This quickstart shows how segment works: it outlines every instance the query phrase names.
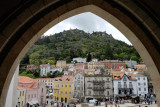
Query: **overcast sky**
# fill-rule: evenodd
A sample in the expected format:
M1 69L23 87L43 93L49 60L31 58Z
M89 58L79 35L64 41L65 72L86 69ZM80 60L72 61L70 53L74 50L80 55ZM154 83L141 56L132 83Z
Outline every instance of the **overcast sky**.
M89 12L85 12L87 13L83 13L69 18L61 22L54 26L45 33L44 34L44 35L48 35L58 33L63 31L64 30L74 29L76 28L81 30L85 30L83 31L91 33L94 31L105 31L109 34L113 34L111 35L116 39L126 42L126 43L131 45L130 41L118 30L116 28L106 21L98 16Z

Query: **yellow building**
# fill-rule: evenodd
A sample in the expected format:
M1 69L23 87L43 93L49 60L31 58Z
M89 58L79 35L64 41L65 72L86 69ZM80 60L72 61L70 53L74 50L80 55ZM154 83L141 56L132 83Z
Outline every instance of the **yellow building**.
M69 101L73 96L73 77L59 77L58 79L57 77L53 83L54 84L53 93L53 99L56 101L65 103L69 103Z
M66 61L62 60L58 60L60 61L57 61L56 66L57 67L61 68L66 66Z
M25 100L26 96L26 89L22 88L18 86L17 91L17 98L18 96L16 103L17 106L15 107L24 107L26 102L25 103L26 99Z

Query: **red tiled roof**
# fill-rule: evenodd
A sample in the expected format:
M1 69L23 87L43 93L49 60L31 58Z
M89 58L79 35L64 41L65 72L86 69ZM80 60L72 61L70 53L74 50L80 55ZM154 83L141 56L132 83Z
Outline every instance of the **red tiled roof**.
M28 77L23 76L19 76L18 79L18 88L17 86L18 89L23 88L27 89L28 90L39 88L37 86L38 84L39 86L43 83L40 82L39 83L37 79L33 79ZM26 84L31 84L27 86Z

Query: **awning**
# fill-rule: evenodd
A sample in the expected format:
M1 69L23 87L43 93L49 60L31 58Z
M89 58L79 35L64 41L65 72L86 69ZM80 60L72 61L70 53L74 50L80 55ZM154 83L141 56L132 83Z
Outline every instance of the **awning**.
M27 102L31 105L37 104L39 102L36 100L31 101Z

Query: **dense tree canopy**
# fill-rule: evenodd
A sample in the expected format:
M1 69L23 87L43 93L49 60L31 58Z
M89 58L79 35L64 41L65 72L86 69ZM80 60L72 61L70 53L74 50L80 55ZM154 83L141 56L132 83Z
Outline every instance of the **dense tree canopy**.
M37 41L30 49L26 54L22 61L21 60L21 64L35 64L35 65L47 63L56 64L54 63L58 60L66 60L67 62L71 62L73 58L78 57L88 58L87 57L88 53L90 52L92 58L97 58L100 60L111 59L128 60L132 59L134 60L141 61L140 57L136 50L135 50L133 46L129 45L124 42L115 39L110 35L105 32L93 32L92 34L84 32L84 31L76 29L65 31L49 36L44 36Z

